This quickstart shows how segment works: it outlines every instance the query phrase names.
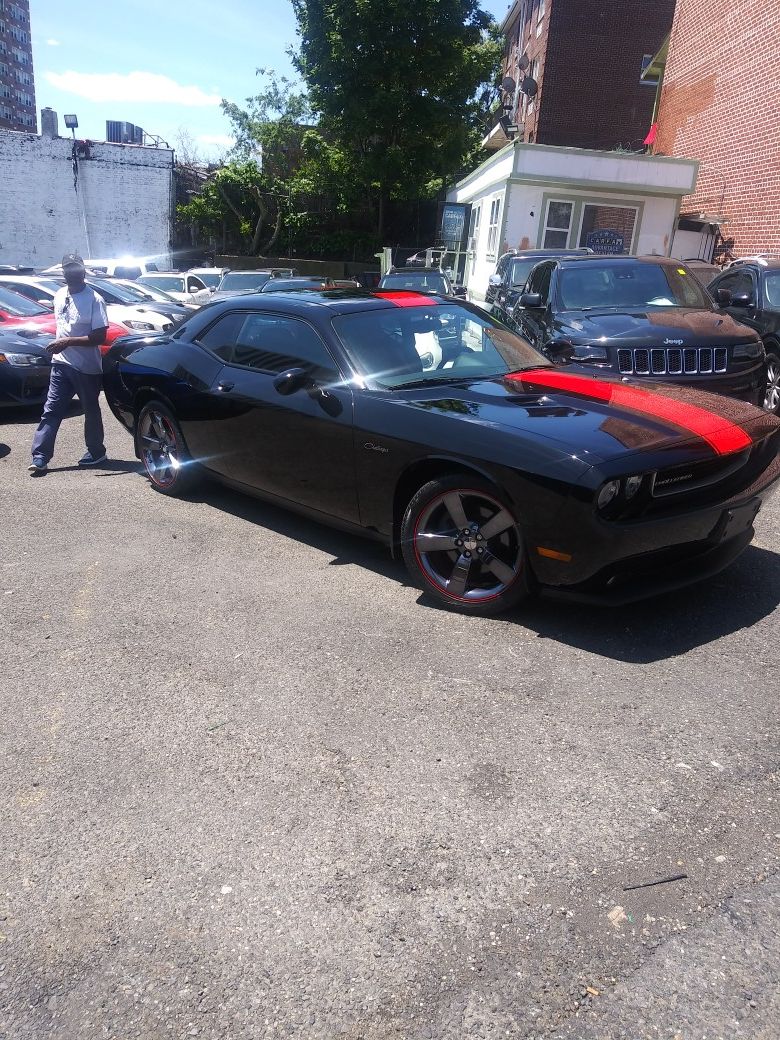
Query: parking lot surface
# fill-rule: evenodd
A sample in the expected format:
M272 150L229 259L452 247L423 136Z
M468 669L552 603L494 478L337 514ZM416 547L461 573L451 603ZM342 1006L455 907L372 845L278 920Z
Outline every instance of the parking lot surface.
M757 540L732 568L704 585L631 608L599 610L537 600L496 621L464 617L432 607L383 548L213 485L182 502L155 493L141 474L128 436L106 412L108 465L83 473L74 464L83 452L80 418L65 420L48 476L32 479L25 473L35 414L0 418L1 602L4 646L0 690L0 1037L5 1038L309 1038L610 1037L776 1037L780 967L777 661L780 612L780 497L759 515ZM650 888L623 889L673 875L686 877Z

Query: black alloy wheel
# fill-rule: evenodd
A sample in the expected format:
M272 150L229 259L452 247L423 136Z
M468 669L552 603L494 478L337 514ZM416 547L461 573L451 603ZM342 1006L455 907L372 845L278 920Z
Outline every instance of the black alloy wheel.
M780 354L774 350L769 350L766 355L767 359L767 386L763 409L773 414L780 416Z
M527 596L529 591L525 548L521 528L514 510L501 496L497 489L484 480L464 474L430 481L416 493L406 509L401 530L403 557L414 580L447 607L467 614L492 615L506 610Z
M170 496L180 496L190 491L197 479L193 464L187 452L182 433L172 411L162 402L150 401L142 409L136 422L136 446L150 481L155 489Z

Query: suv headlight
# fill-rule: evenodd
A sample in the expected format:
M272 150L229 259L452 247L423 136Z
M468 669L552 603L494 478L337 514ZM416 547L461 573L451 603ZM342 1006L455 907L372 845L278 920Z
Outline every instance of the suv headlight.
M0 363L7 363L13 366L25 367L34 365L38 363L38 357L34 355L4 352L0 353Z
M746 359L756 359L764 356L764 347L762 341L754 342L736 345L733 350L733 357L735 360Z
M134 320L127 320L122 323L131 329L149 331L154 330L155 326L151 323Z

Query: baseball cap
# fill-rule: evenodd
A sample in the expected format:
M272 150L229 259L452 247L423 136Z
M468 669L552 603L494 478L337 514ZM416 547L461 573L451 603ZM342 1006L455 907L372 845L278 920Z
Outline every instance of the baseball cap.
M63 256L61 264L63 271L67 268L75 269L76 268L85 269L84 261L77 253L71 253Z

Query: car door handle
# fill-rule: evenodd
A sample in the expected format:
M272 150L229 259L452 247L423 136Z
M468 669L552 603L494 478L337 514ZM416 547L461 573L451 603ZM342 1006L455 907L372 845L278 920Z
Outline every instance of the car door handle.
M228 392L233 389L235 384L232 382L227 382L223 381L218 384L217 389L222 392Z

